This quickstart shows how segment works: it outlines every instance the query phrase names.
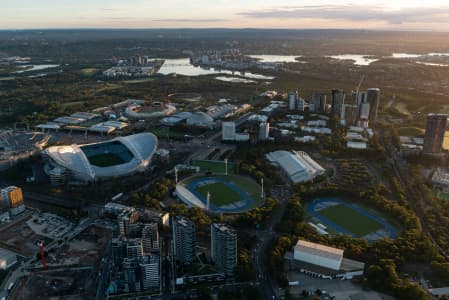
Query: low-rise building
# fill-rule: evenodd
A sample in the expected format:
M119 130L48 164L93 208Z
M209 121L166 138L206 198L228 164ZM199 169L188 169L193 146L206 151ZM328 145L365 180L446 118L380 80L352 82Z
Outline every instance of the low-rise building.
M353 277L363 275L365 265L364 263L344 258L344 250L319 244L310 242L303 240L299 240L293 249L293 253L286 253L285 258L290 261L290 268L294 269L306 274L323 278L332 279L336 278L345 279L352 279Z
M266 157L270 162L282 169L284 173L288 176L290 180L294 183L306 182L312 180L316 177L325 173L325 169L321 166L315 161L306 153L302 151L281 151L275 151L267 154Z

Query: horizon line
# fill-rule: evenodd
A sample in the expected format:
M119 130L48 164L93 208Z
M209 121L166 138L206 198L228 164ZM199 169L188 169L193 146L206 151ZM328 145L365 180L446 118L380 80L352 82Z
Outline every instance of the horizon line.
M243 30L266 30L289 31L358 31L381 32L416 32L449 33L449 30L421 29L391 29L345 28L281 28L259 27L243 27L239 28L227 27L138 27L134 28L130 27L43 27L41 28L16 28L4 29L0 28L0 32L29 31L37 31L41 30L45 31L56 30L123 30L162 30L232 30L236 31Z

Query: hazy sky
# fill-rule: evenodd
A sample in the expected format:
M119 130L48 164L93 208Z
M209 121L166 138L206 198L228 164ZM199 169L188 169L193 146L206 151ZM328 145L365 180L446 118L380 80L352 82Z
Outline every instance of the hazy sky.
M389 1L373 0L360 0L351 2L335 0L230 0L37 0L7 1L0 0L0 29L45 28L142 28L217 27L240 28L244 27L267 28L350 28L449 31L449 0L393 0Z

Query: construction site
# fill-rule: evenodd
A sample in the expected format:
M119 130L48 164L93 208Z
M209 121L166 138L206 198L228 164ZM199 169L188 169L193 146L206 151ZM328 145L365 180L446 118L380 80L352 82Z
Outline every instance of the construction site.
M30 275L19 280L11 294L9 299L21 300L60 299L95 299L97 274L93 267L85 267L83 268L71 268L67 269L63 268L51 269L47 271L39 271L35 272Z
M17 253L21 255L26 257L30 257L35 255L39 252L38 243L40 241L44 241L45 244L48 244L53 240L38 234L30 228L30 226L26 223L33 218L29 216L17 221L0 229L0 247Z
M56 267L83 266L93 266L99 263L106 249L109 238L109 234L107 229L96 225L92 225L79 234L72 240L65 243L59 248L54 251L49 251L47 259L47 266L50 268Z
M59 246L54 248L46 253L44 260L37 261L35 265L30 269L31 273L18 281L14 289L10 295L11 299L23 300L28 299L94 299L101 273L100 268L102 258L106 251L110 235L107 229L96 225L91 225L80 233L73 239Z

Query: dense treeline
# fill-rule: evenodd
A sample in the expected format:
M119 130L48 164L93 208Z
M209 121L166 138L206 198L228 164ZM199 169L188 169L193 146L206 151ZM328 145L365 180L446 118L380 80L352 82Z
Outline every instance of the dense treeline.
M289 203L285 214L282 220L276 228L280 234L279 238L273 242L269 256L269 265L279 284L286 286L286 276L282 268L285 251L291 251L294 242L300 239L304 239L319 243L325 244L345 250L345 256L349 258L364 261L366 265L365 275L366 279L365 284L393 295L399 299L428 299L427 295L423 289L409 280L400 278L398 272L405 264L413 262L421 262L442 261L440 256L427 237L423 233L418 219L411 209L402 206L397 202L386 199L375 187L367 191L351 195L348 191L340 191L335 189L304 193L309 198L337 193L345 195L365 206L372 207L382 212L392 219L396 220L397 225L400 225L402 230L395 240L384 238L369 244L365 239L353 238L346 235L318 235L314 228L303 222L303 211L299 196L295 196ZM439 265L442 273L449 269L444 265Z

